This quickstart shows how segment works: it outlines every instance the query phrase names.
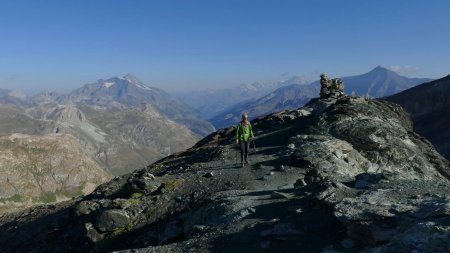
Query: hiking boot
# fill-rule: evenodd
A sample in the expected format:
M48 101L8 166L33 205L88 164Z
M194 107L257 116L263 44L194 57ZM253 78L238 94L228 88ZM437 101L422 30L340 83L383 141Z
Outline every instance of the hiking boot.
M245 160L245 164L249 164L248 160Z
M241 163L241 168L245 167L244 166L244 163Z

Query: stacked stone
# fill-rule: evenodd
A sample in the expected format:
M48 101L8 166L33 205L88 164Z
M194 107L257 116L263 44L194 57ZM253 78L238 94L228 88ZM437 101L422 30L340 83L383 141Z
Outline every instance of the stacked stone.
M333 79L329 79L327 75L323 73L320 77L321 77L320 81L321 87L320 96L321 98L338 97L344 95L344 86L342 80L341 80L337 78Z

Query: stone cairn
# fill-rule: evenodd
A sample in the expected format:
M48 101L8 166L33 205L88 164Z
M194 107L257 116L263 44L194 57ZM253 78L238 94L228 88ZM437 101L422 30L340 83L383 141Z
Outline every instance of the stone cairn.
M327 75L323 73L320 77L321 77L320 82L321 85L320 98L322 98L339 97L344 95L344 86L343 81L337 78L333 79L329 79Z

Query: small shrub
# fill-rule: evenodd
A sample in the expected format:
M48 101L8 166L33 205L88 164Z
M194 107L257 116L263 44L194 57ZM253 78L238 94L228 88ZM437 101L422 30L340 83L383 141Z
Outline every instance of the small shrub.
M162 185L166 191L172 191L178 188L182 185L182 180L180 179L169 179L165 181L164 182Z

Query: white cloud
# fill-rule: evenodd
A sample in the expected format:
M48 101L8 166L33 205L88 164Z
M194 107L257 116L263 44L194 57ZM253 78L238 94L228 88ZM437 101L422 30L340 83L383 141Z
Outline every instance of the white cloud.
M394 65L387 68L399 74L404 75L413 75L418 73L419 72L419 68L415 66L405 65Z

